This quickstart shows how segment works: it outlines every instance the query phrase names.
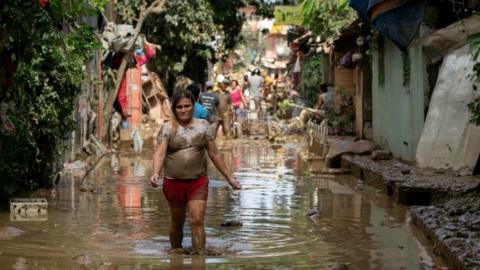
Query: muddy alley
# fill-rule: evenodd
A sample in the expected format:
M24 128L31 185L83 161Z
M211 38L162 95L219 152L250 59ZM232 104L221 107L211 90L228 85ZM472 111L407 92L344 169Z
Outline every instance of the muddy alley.
M305 147L301 138L294 139L274 150L267 141L253 140L219 141L225 160L245 188L240 191L231 190L213 166L209 166L209 195L206 213L207 254L203 256L187 254L191 243L188 222L185 227L184 253L171 254L168 236L169 216L167 204L160 187L155 189L149 183L152 167L152 147L147 145L143 154L139 156L124 150L103 159L97 170L85 180L92 186L91 190L81 189L81 177L66 174L55 190L31 195L47 197L49 205L46 220L11 221L8 211L0 213L0 224L4 225L0 234L0 264L2 269L301 269L424 269L440 263L414 229L410 227L407 209L394 203L385 194L366 185L349 175L335 176L310 174L309 164L300 159ZM225 222L231 222L233 226L221 226Z

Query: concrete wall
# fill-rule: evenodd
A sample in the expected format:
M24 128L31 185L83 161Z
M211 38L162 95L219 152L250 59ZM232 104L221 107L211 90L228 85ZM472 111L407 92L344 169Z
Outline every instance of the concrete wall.
M374 142L381 147L392 152L394 156L407 161L414 161L416 148L423 128L424 120L424 91L427 86L426 79L426 68L421 46L418 41L412 42L408 52L409 53L410 65L407 64L406 68L410 67L409 77L404 75L404 59L400 50L389 40L384 38L382 47L380 40L378 50L374 53L372 61L372 103L373 117L372 121Z

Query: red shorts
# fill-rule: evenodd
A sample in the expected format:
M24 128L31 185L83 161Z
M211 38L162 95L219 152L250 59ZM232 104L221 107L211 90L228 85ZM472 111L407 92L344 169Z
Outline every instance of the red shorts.
M190 200L202 200L206 201L208 196L208 176L201 176L196 179L172 179L164 178L163 185L163 192L168 202L171 207L185 207Z

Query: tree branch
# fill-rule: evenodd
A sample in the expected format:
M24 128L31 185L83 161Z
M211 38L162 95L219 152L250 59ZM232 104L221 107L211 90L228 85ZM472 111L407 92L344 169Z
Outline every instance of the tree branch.
M107 17L103 11L102 10L101 14L107 25L109 22L109 21Z
M150 11L157 14L161 14L159 13L163 12L165 4L165 0L159 0L161 1L156 1L149 7L153 9ZM159 3L156 3L157 2Z
M143 25L145 19L155 10L155 13L163 11L165 0L155 0L145 11L142 7L142 10L139 15L137 23L135 27L135 36L131 38L127 44L126 49L128 52L123 57L117 75L115 85L115 89L109 95L107 99L105 109L106 109L105 118L105 122L106 122L104 126L108 126L109 121L113 110L113 105L118 94L119 88L125 72L130 54L131 51L140 32ZM106 140L105 139L109 128L105 128L102 136L102 140Z

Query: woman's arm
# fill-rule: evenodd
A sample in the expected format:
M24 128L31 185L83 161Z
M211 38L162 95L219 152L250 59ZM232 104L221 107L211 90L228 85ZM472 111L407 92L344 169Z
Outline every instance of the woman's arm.
M240 189L243 187L242 186L238 181L227 169L223 159L220 152L218 150L216 146L216 144L214 140L208 140L207 147L207 151L209 156L213 162L215 166L221 173L226 179L233 189Z
M158 186L158 181L159 173L161 170L163 166L164 161L166 154L168 142L166 140L162 140L157 146L153 157L153 174L150 179L151 184L154 188Z
M247 105L246 98L245 98L243 93L243 89L240 89L241 100L244 106L246 107Z

